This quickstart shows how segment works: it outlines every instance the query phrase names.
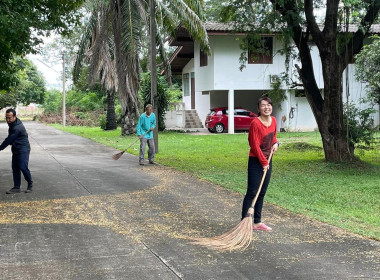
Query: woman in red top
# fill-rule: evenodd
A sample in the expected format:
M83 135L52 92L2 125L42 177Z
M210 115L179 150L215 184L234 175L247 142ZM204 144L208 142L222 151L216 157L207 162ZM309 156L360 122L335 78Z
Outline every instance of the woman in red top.
M259 112L258 117L251 122L249 132L248 139L250 147L248 166L248 182L247 191L243 202L242 213L242 219L246 217L247 213L258 190L264 171L267 170L266 176L261 190L257 200L254 206L254 223L253 230L271 231L273 229L261 222L261 212L263 205L264 198L271 176L271 168L272 164L267 161L272 149L274 154L277 151L279 144L276 138L276 119L271 115L272 111L272 100L268 97L263 97L258 100L258 108Z

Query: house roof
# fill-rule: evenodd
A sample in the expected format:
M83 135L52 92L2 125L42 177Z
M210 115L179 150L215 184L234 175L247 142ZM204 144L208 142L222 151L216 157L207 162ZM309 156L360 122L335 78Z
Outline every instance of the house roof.
M194 41L188 31L183 26L179 26L176 33L176 37L171 40L169 44L171 46L179 46L176 50L172 55L169 61L170 62L172 74L175 75L181 74L183 68L194 56ZM209 36L218 35L227 35L233 33L236 35L243 35L245 31L249 31L248 27L244 29L241 33L235 31L235 27L233 23L206 22L205 22L204 26ZM373 24L368 32L373 34L380 33L380 24ZM349 24L348 28L348 32L356 32L359 26L355 24ZM345 25L341 25L342 30L346 30ZM323 26L319 27L322 31Z
M207 30L208 34L214 32L212 31L223 32L227 32L231 33L235 30L235 26L232 22L228 23L208 22L207 22L203 25L205 25L205 29ZM369 33L380 33L380 24L372 24L370 28ZM358 25L356 24L349 24L348 27L348 32L356 32L358 29ZM346 26L347 25L343 24L341 26L341 30L346 30ZM250 29L247 27L242 29L244 30L242 31L247 31ZM320 29L322 30L324 25L320 25ZM277 30L273 30L274 34ZM272 28L267 28L270 29Z

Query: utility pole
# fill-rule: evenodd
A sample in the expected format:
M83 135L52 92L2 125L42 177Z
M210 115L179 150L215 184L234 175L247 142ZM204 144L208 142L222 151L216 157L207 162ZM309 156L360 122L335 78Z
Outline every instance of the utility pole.
M62 55L63 65L62 82L62 124L64 128L66 125L66 106L65 101L66 97L65 90L65 54L64 51Z
M153 111L156 117L156 126L153 132L154 134L155 153L158 153L159 149L158 144L158 110L157 83L156 60L156 36L155 13L155 0L150 0L150 37L151 45L150 44L151 61L151 103L153 106Z

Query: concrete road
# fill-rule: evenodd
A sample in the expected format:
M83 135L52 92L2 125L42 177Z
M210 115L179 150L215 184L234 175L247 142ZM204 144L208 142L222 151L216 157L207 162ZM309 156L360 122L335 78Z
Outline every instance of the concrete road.
M264 204L265 222L274 228L272 233L255 232L252 246L241 252L219 252L191 244L186 237L215 236L228 230L239 222L242 196L213 184L159 165L139 166L136 156L125 154L116 162L110 157L118 151L96 143L34 122L25 122L32 148L30 166L34 182L34 192L9 195L4 193L12 187L11 158L10 147L0 153L0 279L162 279L350 279L380 279L380 242L366 239L329 225L294 214L273 205ZM0 142L7 136L7 123L1 122L0 127Z

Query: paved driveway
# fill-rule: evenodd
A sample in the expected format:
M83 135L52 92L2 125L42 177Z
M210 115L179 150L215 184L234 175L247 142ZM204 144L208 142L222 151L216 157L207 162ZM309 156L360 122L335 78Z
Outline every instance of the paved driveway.
M0 279L197 279L380 279L380 242L365 239L340 229L287 211L271 205L264 205L266 220L275 230L270 233L254 233L254 242L247 250L235 252L218 252L190 244L186 236L214 236L223 233L239 222L242 196L205 181L158 165L139 166L136 156L127 154L117 161L110 159L116 150L35 122L25 122L32 147L30 166L35 185L34 193L6 195L5 191L12 187L10 147L0 153ZM7 123L0 123L0 142L7 136Z

